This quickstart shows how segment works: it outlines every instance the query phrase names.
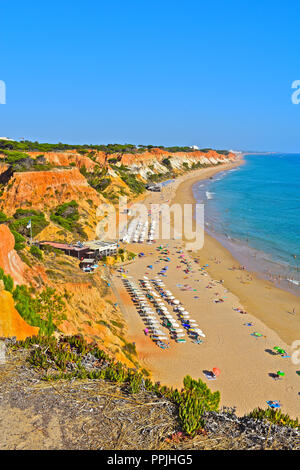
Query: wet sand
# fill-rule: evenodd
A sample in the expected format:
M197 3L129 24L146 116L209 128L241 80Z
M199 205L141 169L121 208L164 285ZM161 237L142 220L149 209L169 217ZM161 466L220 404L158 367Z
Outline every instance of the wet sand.
M293 364L291 358L283 358L272 353L274 346L279 346L292 355L291 342L300 338L300 312L299 299L291 294L276 288L270 283L244 271L228 269L239 264L223 246L210 236L205 235L204 248L198 252L187 253L182 242L171 240L167 242L170 253L171 262L158 262L158 243L151 245L144 244L140 245L132 244L127 247L136 252L142 251L147 255L143 258L137 259L126 267L128 273L136 282L144 276L153 278L163 266L168 266L167 277L162 278L166 285L181 302L207 336L201 345L193 343L188 337L186 344L180 344L170 341L171 349L161 350L143 332L144 324L125 290L119 274L114 274L113 279L128 327L128 339L135 342L140 361L152 374L153 379L167 385L181 387L184 376L188 374L195 378L203 379L213 391L217 390L221 391L221 406L236 406L238 414L243 414L259 406L265 409L267 400L279 400L282 405L282 410L294 417L300 417L300 378L295 372L300 369L300 365ZM196 181L207 178L217 172L233 166L223 166L202 170L180 177L173 183L166 186L161 193L154 193L147 197L146 204L163 202L184 203L194 202L192 187ZM192 265L192 272L188 274L183 272L184 265L180 263L178 252L181 248ZM215 380L207 380L203 371L211 369L218 366L222 374ZM276 382L269 374L274 374L279 370L285 371L285 376ZM190 290L184 290L176 284L189 284ZM241 307L248 314L242 314L232 309ZM250 335L255 331L263 335L259 338ZM296 307L296 315L287 313ZM224 299L223 303L213 303L220 298ZM206 264L210 265L203 271L199 270ZM146 268L153 264L153 269ZM168 306L171 314L173 308ZM253 323L247 327L245 323Z

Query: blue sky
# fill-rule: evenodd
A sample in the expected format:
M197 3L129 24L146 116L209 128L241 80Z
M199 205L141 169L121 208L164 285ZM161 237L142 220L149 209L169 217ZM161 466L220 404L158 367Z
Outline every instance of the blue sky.
M0 51L1 55L0 79L5 81L7 89L7 105L0 105L0 135L17 139L24 138L46 142L87 143L124 143L168 145L198 145L205 147L300 152L300 106L291 103L292 81L300 79L299 58L300 5L293 1L245 0L241 1L161 0L88 0L84 2L75 0L16 1L1 3Z

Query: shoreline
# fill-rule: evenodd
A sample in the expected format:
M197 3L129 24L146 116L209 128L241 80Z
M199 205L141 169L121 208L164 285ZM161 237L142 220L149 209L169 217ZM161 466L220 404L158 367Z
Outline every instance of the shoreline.
M242 239L231 234L229 235L218 226L216 230L216 217L220 218L217 213L211 211L210 203L206 198L211 198L210 191L215 191L214 182L208 179L198 181L204 184L193 184L192 189L195 202L205 204L205 232L223 245L241 265L245 266L248 271L255 272L257 276L272 283L275 287L291 293L300 298L299 278L298 284L296 280L293 283L293 278L297 279L298 273L297 269L292 264L288 264L286 260L280 260L276 258L276 254L272 254L260 248L260 249ZM230 170L221 172L224 183L226 186L226 174L230 173ZM215 179L217 182L220 178Z
M207 269L207 272L215 279L223 279L227 288L238 297L243 305L255 316L264 322L273 330L277 332L283 341L290 345L295 340L298 331L300 335L300 300L298 296L291 292L280 288L276 286L271 282L264 278L257 272L253 270L235 271L230 271L231 266L239 266L240 263L231 251L226 247L217 239L205 231L204 240L204 247L197 254L192 256L202 256L212 258L218 258L222 257L224 261L220 265L213 261ZM195 176L184 181L177 187L172 203L196 203L193 187L198 181L206 179ZM287 312L298 306L297 311L295 315L288 314ZM248 272L252 278L251 282L247 276ZM226 171L223 167L220 171ZM238 164L231 167L239 166Z

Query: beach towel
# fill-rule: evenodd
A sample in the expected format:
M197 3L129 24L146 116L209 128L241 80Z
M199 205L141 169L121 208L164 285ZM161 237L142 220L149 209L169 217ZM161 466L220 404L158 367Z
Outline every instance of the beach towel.
M266 401L266 403L267 403L269 407L274 408L280 408L281 406L279 402L277 401Z
M204 373L205 377L209 380L216 380L216 377L215 376L208 373Z

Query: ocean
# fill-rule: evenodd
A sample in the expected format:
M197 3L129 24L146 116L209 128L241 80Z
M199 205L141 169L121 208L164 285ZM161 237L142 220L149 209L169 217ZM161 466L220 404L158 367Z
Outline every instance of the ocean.
M205 204L205 227L208 232L224 244L240 262L250 269L258 272L278 285L294 292L300 290L300 154L257 154L244 156L245 163L237 168L216 174L212 179L196 183L193 188L194 195L197 201Z

